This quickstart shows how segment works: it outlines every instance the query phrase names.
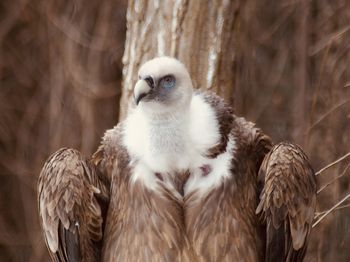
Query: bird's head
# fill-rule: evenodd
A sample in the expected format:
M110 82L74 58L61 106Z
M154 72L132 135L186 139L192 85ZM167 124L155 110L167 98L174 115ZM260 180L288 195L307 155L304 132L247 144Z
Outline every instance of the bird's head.
M159 57L151 60L142 65L139 71L139 79L134 88L134 97L136 105L144 110L154 113L165 113L169 110L174 110L188 107L192 97L192 83L188 71L182 63L174 58L168 57Z

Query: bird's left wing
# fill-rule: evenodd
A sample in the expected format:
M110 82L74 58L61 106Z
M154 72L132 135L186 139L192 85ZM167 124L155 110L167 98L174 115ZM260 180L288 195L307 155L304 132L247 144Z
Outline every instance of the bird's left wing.
M260 202L257 208L256 213L261 215L266 226L266 244L265 261L302 261L305 255L308 237L312 226L316 202L316 185L314 172L306 156L298 146L288 143L281 143L274 146L271 150L265 157L259 171L259 179L263 184L263 188L260 197Z

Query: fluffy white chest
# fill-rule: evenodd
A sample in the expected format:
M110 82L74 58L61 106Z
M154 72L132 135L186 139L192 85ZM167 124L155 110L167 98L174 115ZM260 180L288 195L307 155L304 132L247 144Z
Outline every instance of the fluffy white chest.
M223 178L228 176L232 153L234 144L233 140L229 143L229 147L226 153L220 155L215 159L209 159L204 157L208 149L217 143L220 139L218 121L212 108L198 95L193 97L191 104L187 112L175 113L165 118L151 118L143 114L143 112L137 109L130 115L126 121L124 137L124 143L128 150L132 160L132 181L140 181L149 188L155 190L158 184L156 173L160 173L165 175L164 183L169 187L172 187L172 180L167 178L178 172L189 170L191 175L185 186L185 194L197 190L205 190L220 183ZM203 176L203 166L210 166L210 174Z
M194 156L193 147L190 139L186 131L186 124L175 117L174 119L168 120L163 120L151 122L147 128L147 138L145 138L144 158L141 160L146 162L153 171L163 173L174 171L174 170L185 169L189 166L190 162Z

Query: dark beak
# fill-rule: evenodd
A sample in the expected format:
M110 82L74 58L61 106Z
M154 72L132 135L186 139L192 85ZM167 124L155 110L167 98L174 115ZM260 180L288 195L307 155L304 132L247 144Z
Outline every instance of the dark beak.
M152 77L150 76L146 76L142 78L136 83L134 90L134 98L136 105L138 105L140 101L150 93L153 88L154 90L155 83Z

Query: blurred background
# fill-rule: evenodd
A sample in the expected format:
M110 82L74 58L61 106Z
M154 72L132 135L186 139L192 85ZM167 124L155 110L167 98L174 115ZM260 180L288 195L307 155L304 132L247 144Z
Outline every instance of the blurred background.
M130 1L129 6L127 0L1 0L0 5L0 261L49 261L40 228L37 212L37 178L46 158L60 147L75 147L88 157L96 149L105 130L114 126L126 113L126 106L133 80L141 61L156 54L171 54L184 59L194 78L196 86L216 91L234 106L237 114L257 123L275 142L290 140L300 144L308 154L316 171L350 152L350 0L286 0L278 1L262 0L206 1L181 1L180 7L152 1ZM306 261L350 261L350 201L346 201L313 229ZM317 211L321 213L329 209L350 192L350 158L346 158L318 175L318 188L340 175L332 184L319 193ZM186 23L196 20L194 38L187 38L185 29L179 31L180 42L164 50L159 39L156 47L143 39L144 24L150 25L149 39L166 38L156 33L171 30L171 19L162 21L166 14L173 15L171 10ZM211 59L222 58L215 68L217 75L224 71L224 76L212 81L205 75L207 86L201 85L201 66L209 72ZM214 41L221 40L223 44L214 50L218 56L210 57L204 44L215 30ZM187 47L198 50L193 61L187 61L182 51ZM133 60L131 55L135 50L143 55ZM147 24L147 17L158 18ZM221 84L222 88L214 88Z

